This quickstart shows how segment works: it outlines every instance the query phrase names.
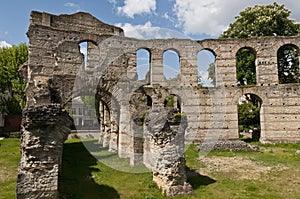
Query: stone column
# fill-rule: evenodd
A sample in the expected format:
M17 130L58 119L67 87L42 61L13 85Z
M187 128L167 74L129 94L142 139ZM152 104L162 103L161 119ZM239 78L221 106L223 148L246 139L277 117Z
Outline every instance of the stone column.
M118 132L119 130L118 125L118 121L116 116L117 112L117 111L112 108L110 116L111 120L111 129L109 145L109 151L117 151L118 149Z
M163 50L157 49L151 49L151 61L150 76L150 80L151 84L163 83L161 82L164 81L163 70Z
M181 118L181 123L177 123L173 121L173 116L170 111L164 108L164 99L169 95L167 91L159 86L153 86L151 89L149 85L146 92L152 97L153 103L152 109L145 119L145 123L144 132L146 136L147 143L144 144L149 146L149 153L144 160L146 165L153 171L153 180L166 196L170 197L180 195L189 195L193 194L192 186L186 182L187 179L185 171L184 142L184 135L187 124L186 118Z
M110 113L108 108L105 104L104 107L104 126L103 143L103 147L108 148L109 146L110 138L111 128Z
M119 157L123 158L130 157L130 151L131 135L130 128L130 112L129 110L128 99L126 103L126 99L123 101L121 101L120 106L120 115L119 130L119 134L118 153Z
M49 199L58 198L58 178L62 160L63 144L70 132L72 122L66 111L60 109L60 105L51 104L49 105L43 105L31 107L27 107L23 112L23 117L21 133L21 150L22 154L19 166L18 173L17 186L16 190L18 199L38 199L42 198Z
M130 165L134 166L137 165L143 164L143 145L144 143L143 124L137 124L133 121L131 121L131 128L133 136L132 137L132 143L133 147L130 159Z
M99 132L100 130L99 134L100 133L99 137L99 141L97 141L101 144L103 144L104 127L104 121L103 123L104 119L104 110L102 101L99 101L99 111L100 123L99 128L100 126Z
M185 169L185 165L186 163L184 155L184 131L186 127L183 123L179 126L171 126L169 122L165 120L167 115L161 114L163 110L157 109L150 112L148 119L147 124L145 128L145 132L149 139L149 143L151 150L151 157L153 176L153 180L162 191L167 197L171 197L179 195L192 195L193 191L192 186L186 182L187 179Z

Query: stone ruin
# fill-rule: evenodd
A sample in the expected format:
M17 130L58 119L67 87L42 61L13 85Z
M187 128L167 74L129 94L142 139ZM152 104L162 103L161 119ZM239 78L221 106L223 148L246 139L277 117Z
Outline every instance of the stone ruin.
M27 84L26 89L27 102L23 114L21 137L21 161L18 169L17 198L58 198L58 178L62 161L63 144L71 130L72 119L65 109L69 101L78 96L85 95L93 95L99 102L101 137L101 143L111 151L117 151L120 158L129 158L132 165L144 164L153 171L153 180L167 196L186 194L192 194L192 187L186 182L184 148L186 143L200 143L221 140L235 140L239 139L237 106L240 97L246 94L253 94L261 99L260 117L261 127L260 141L264 143L289 142L300 142L300 103L299 99L300 89L298 84L279 84L278 75L277 53L279 48L285 45L292 45L300 49L300 36L290 37L272 37L241 39L210 39L199 41L187 39L160 39L142 40L125 37L121 28L105 24L89 14L81 12L70 15L54 15L32 11L28 33L29 41L29 60L20 70ZM236 53L243 48L253 49L256 56L256 86L238 86L236 82ZM197 53L205 49L211 51L215 56L216 84L214 88L198 87ZM180 61L180 73L176 78L167 81L163 74L163 53L170 49L177 51ZM138 49L146 49L150 54L150 69L145 80L137 80L136 53ZM165 107L165 98L170 95L174 96L178 102L177 107L169 109ZM81 52L79 46L83 42L87 42L87 61ZM180 114L179 121L174 121L174 109ZM143 117L134 116L134 111L139 112L144 111Z

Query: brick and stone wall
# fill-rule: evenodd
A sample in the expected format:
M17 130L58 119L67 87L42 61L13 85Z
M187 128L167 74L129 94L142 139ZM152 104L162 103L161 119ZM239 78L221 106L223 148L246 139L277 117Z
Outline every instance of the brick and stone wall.
M300 48L300 36L290 37L272 37L241 39L212 39L197 41L186 39L161 39L141 40L125 37L121 28L105 24L89 14L81 12L70 15L54 15L33 11L31 15L29 28L27 34L29 41L29 57L28 61L21 71L27 84L26 91L27 103L23 114L21 150L22 154L17 185L17 198L58 198L57 178L61 162L62 146L70 130L70 119L64 110L67 103L75 97L82 95L92 95L99 100L100 126L102 132L100 141L111 151L118 151L119 157L129 157L133 165L138 164L142 161L157 172L153 179L159 184L164 177L159 171L168 170L166 166L174 161L178 172L181 176L178 181L180 186L190 192L188 185L184 184L185 175L182 170L184 159L181 151L170 159L166 159L165 164L154 167L149 162L145 162L145 156L151 154L151 147L138 143L140 137L132 125L132 119L130 111L130 99L140 87L165 91L180 98L181 114L186 116L187 127L182 135L186 143L200 143L204 140L231 140L238 139L238 125L237 106L239 102L239 98L245 94L254 94L262 100L260 114L262 142L300 142L300 103L299 99L300 89L299 84L279 84L278 77L277 50L282 46L289 43ZM236 53L243 48L251 48L256 54L256 86L238 86L236 82ZM212 88L198 87L197 58L197 53L202 50L209 50L216 56L216 86ZM180 69L179 76L167 82L163 75L163 55L165 51L171 49L178 53L179 57ZM136 64L136 52L140 49L146 49L150 54L150 68L149 77L143 81L137 81ZM87 42L87 64L84 68L85 56L79 51L81 42ZM174 143L161 145L161 150L156 151L158 156L163 156ZM146 130L145 140L157 147L154 140L147 138ZM171 189L158 185L166 192ZM154 106L156 93L151 101ZM178 128L172 129L176 133Z

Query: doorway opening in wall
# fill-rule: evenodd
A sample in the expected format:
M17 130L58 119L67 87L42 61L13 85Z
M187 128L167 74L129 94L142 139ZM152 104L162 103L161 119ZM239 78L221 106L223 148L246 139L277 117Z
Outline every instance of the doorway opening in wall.
M237 107L238 109L238 123L239 137L244 140L247 141L259 141L260 137L261 129L260 116L260 112L262 104L262 101L260 97L254 94L248 93L240 97L238 103Z
M198 86L201 87L215 87L216 82L215 71L215 57L214 53L210 50L202 50L198 52L197 57L197 61L198 81Z

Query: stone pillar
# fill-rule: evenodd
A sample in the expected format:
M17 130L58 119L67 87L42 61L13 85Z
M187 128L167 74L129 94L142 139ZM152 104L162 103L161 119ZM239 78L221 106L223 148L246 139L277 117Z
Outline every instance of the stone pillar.
M137 124L133 122L135 121L131 121L131 127L133 134L132 139L132 143L133 147L130 159L130 165L134 166L137 165L143 164L143 145L144 143L143 124Z
M103 140L104 130L105 129L104 126L104 121L103 123L104 119L104 110L102 101L99 101L99 111L100 123L99 128L100 126L99 132L100 130L99 134L100 133L99 137L99 141L97 141L101 144L103 144Z
M134 53L127 53L126 56L128 57L127 68L127 73L126 75L128 79L133 80L137 80L138 78L136 67L136 52L132 52Z
M158 86L153 86L151 89L149 85L146 92L151 96L153 102L152 109L146 117L145 120L144 132L146 137L147 143L144 144L149 146L149 152L147 152L147 156L144 160L146 165L153 171L153 180L166 196L171 197L179 195L189 195L193 194L192 186L186 182L187 179L185 171L184 142L184 138L185 130L187 126L187 122L186 118L182 118L180 123L176 123L173 119L172 111L170 111L164 108L164 99L169 95L168 91Z
M58 178L62 160L63 144L70 132L72 122L66 111L60 109L60 105L51 104L49 105L43 105L31 107L27 107L23 112L23 117L21 133L21 150L22 154L19 166L18 173L17 186L16 190L18 199L41 199L39 198L49 199L58 198Z
M126 103L126 99L123 101L121 101L120 106L120 115L119 130L119 134L118 153L119 157L123 158L130 157L130 144L132 140L131 140L130 123L130 112L129 110L128 99Z
M111 120L111 129L109 145L109 151L117 151L118 149L118 132L119 130L118 125L118 121L116 115L117 111L112 108L110 116Z
M163 50L159 49L151 49L151 61L150 76L150 80L151 84L155 84L160 83L163 81L164 81L163 70Z
M153 180L166 196L171 197L179 195L189 195L193 194L193 190L191 185L186 182L187 179L185 171L184 143L184 133L186 126L183 122L179 125L172 126L167 117L168 113L164 114L165 110L164 109L156 108L151 111L146 121L145 132L148 138L151 151L151 157L153 176Z
M103 143L103 147L108 148L109 146L110 139L111 127L110 115L108 107L105 104L104 107L104 126Z

